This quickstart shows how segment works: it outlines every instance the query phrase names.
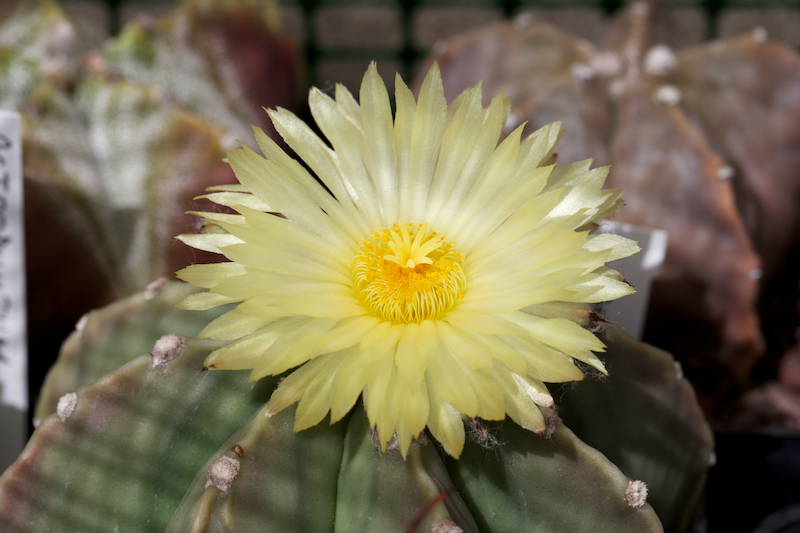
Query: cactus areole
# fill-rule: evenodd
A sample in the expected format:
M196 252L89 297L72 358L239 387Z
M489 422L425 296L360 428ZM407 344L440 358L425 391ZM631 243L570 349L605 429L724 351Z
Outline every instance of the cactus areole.
M386 88L372 63L364 77L358 101L341 85L333 98L313 88L309 98L312 115L331 147L293 114L283 109L268 111L278 132L314 173L314 177L258 129L254 131L265 158L246 147L227 154L240 185L213 187L205 197L239 214L201 213L211 231L178 237L195 248L224 254L231 262L189 266L177 276L209 291L188 296L178 306L198 310L241 301L236 308L210 323L199 337L230 342L211 353L204 364L213 369L252 369L251 381L295 369L277 388L264 411L268 417L299 401L294 422L295 432L317 425L330 412L330 423L338 422L362 396L369 421L383 448L395 436L404 458L412 440L427 428L452 457L460 457L464 444L463 418L501 420L507 415L527 430L549 436L557 420L553 399L543 383L582 380L576 360L606 373L597 353L606 346L586 328L592 315L589 304L628 295L633 289L604 263L636 253L637 244L616 235L590 235L591 222L618 210L621 191L602 189L608 168L589 169L590 161L554 166L554 151L561 135L559 122L548 125L521 140L522 126L498 144L511 104L501 93L484 109L480 83L447 106L437 65L430 70L417 99L397 76L394 118Z

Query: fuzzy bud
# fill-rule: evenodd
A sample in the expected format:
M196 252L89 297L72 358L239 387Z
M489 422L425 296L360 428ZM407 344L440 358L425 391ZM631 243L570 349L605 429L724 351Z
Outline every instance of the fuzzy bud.
M208 472L207 479L206 488L213 485L223 492L227 493L227 490L231 487L239 472L240 468L240 464L238 460L227 456L222 456L213 463Z
M152 351L153 360L152 367L154 368L172 359L182 351L185 344L185 339L173 333L171 333L163 336L156 341Z
M463 529L461 528L451 520L442 520L442 521L435 523L431 530L431 533L463 533Z
M58 417L64 422L72 413L76 405L77 399L77 395L75 392L66 394L59 399L57 406L56 412Z
M629 506L638 509L642 508L646 502L648 491L646 484L640 480L630 480L625 493L626 500Z
M165 277L160 277L146 286L145 290L143 295L145 300L150 300L154 299L157 295L165 289L169 283L169 280Z

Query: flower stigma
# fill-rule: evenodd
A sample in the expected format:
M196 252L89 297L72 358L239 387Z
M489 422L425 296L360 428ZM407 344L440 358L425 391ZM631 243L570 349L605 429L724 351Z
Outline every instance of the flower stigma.
M406 223L399 221L390 228L375 232L371 238L362 242L358 253L353 260L354 279L359 296L367 309L380 319L397 324L419 323L425 320L438 318L452 308L458 299L462 298L466 283L459 253L427 224Z

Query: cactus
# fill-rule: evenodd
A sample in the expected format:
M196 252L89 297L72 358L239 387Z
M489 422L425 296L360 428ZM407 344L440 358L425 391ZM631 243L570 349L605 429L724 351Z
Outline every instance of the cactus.
M286 531L460 531L508 531L662 531L681 531L689 519L710 460L712 438L688 383L678 375L670 355L643 344L612 328L605 331L605 362L613 370L607 380L588 380L571 389L553 389L562 399L559 413L576 432L561 424L550 440L535 436L510 421L478 425L460 460L447 457L431 437L418 439L404 461L396 447L382 454L360 405L336 425L322 424L299 433L292 432L294 408L267 419L262 407L281 377L249 383L244 371L197 372L219 342L187 338L175 355L158 339L171 326L190 334L206 324L210 315L177 310L166 304L196 289L173 283L149 301L140 293L90 314L82 327L69 338L47 383L39 413L47 413L22 455L0 478L0 528L10 533L50 530L77 531ZM223 466L237 463L238 474L229 487L222 476L208 476L219 460ZM634 490L628 490L631 478L647 483L647 503L635 509ZM78 394L65 394L58 409L48 399L73 385ZM122 366L98 378L110 361ZM154 352L132 358L135 349ZM64 367L85 369L69 376Z
M239 303L214 319L194 339L133 328L153 341L150 352L60 398L53 413L43 419L22 456L0 479L0 525L15 532L50 528L191 531L277 530L300 531L661 531L685 529L711 459L712 437L691 390L670 356L609 329L601 342L590 330L603 322L588 304L625 295L633 290L604 262L636 253L638 246L620 236L588 233L593 221L619 209L619 191L600 189L607 169L589 170L590 161L556 168L550 161L560 134L559 124L547 125L522 141L518 135L496 145L510 107L501 94L484 110L478 85L447 109L438 68L430 70L418 102L398 76L396 81L397 113L393 118L387 90L372 63L364 77L360 104L340 85L335 100L313 89L308 97L313 115L335 148L329 150L305 123L284 109L269 113L285 142L304 158L328 191L256 127L255 134L266 160L247 148L227 153L241 185L213 187L206 197L239 213L202 212L212 231L178 237L195 248L224 254L231 262L193 265L180 271L179 276L209 290L184 296L178 307L204 311ZM171 320L192 320L158 304L170 288L146 305L138 298L92 315L62 351L65 362L47 385L88 383L95 375L71 379L68 368L98 369L131 356L129 349L114 358L104 354L109 346L135 346L129 322L168 327L168 320L130 315L169 314ZM542 380L558 383L607 374L607 368L618 368L601 387L547 388ZM561 412L583 435L583 440L561 423L554 398L577 395ZM625 471L606 458L613 453Z
M175 245L174 234L197 231L196 219L184 213L208 203L194 198L209 186L233 182L233 174L221 159L237 138L252 139L249 123L263 121L261 105L293 107L298 79L294 48L275 32L275 2L188 2L158 21L141 20L131 23L101 51L87 50L73 24L55 3L49 0L13 0L0 6L0 108L20 110L23 117L23 165L25 176L30 352L37 364L31 368L45 372L63 339L83 313L138 290L160 276L172 276L175 271L197 260L213 260L212 255ZM204 39L213 44L214 56L203 55L197 45ZM258 48L260 60L254 63L247 49ZM33 391L43 376L32 375ZM179 91L178 82L195 92ZM149 53L153 59L149 64L143 58Z
M626 208L614 217L619 221L669 230L670 241L663 269L653 288L644 340L673 352L683 362L711 418L724 427L738 408L730 402L768 378L775 379L778 359L797 350L793 333L799 323L797 255L800 251L800 182L796 174L800 110L795 89L800 72L800 57L795 50L769 39L763 28L736 38L681 48L669 14L654 0L631 2L610 24L604 44L596 46L524 14L511 22L498 23L453 37L435 48L431 58L439 62L449 100L481 78L490 93L504 87L515 103L508 126L509 130L526 121L529 132L557 118L564 120L565 137L558 155L561 163L592 157L600 164L611 163L610 184L625 190ZM790 410L781 413L789 427L797 427Z

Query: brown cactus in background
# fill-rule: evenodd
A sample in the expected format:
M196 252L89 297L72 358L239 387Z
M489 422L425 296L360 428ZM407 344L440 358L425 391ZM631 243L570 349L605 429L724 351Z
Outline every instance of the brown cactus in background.
M483 78L486 95L504 87L515 103L508 125L510 129L527 120L529 131L560 117L566 131L558 156L560 163L593 158L596 165L612 164L609 186L624 189L627 207L616 217L619 221L669 230L669 245L663 269L653 288L644 339L677 354L696 383L708 410L722 425L738 423L729 419L730 412L741 413L741 406L728 409L741 392L776 376L777 360L791 352L798 321L800 233L800 110L800 57L793 49L771 40L761 28L741 37L679 49L680 39L669 16L655 1L632 2L611 23L603 47L567 34L528 15L465 33L436 46L431 59L440 63L448 99ZM768 403L757 408L773 422L800 428L800 419ZM784 358L781 380L800 382L792 369L800 366Z

